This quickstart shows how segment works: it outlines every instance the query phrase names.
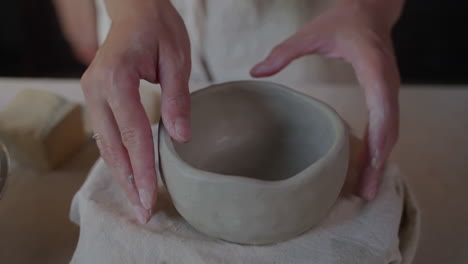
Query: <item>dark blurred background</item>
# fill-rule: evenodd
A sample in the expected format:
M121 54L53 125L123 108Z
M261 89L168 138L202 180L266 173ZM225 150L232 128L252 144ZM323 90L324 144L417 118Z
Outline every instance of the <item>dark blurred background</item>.
M407 0L402 16L394 31L394 43L403 82L408 83L439 83L462 84L468 83L468 38L465 28L468 9L468 1L444 0ZM80 77L86 67L75 58L60 28L54 6L50 0L20 0L10 1L2 0L0 4L0 60L0 76L31 77Z
M50 0L11 0L13 1L1 0L0 5L0 76L29 77L80 77L86 67L80 63L75 58L61 30L57 16L53 4Z

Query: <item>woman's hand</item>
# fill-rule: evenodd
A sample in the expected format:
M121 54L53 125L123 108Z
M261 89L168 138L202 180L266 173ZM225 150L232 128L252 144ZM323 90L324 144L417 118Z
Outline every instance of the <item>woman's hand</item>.
M138 220L144 224L151 218L151 209L155 202L157 189L154 148L150 124L139 97L139 79L161 84L162 92L162 102L161 111L164 124L173 139L183 142L190 138L189 115L190 108L188 82L191 68L189 40L184 23L177 12L168 0L135 1L117 0L108 0L107 5L112 24L109 34L90 66L82 78L82 86L100 152L106 163L111 169L114 177L124 190L135 210Z
M311 54L317 54L333 58L340 58L350 63L353 67L360 85L364 91L369 112L369 119L365 141L366 145L360 156L363 171L360 181L358 193L361 197L369 200L374 198L378 190L380 176L393 147L397 140L399 120L398 93L400 81L390 36L391 30L399 15L401 7L403 1L369 0L343 0L337 4L313 21L307 24L294 35L279 45L275 47L266 59L254 67L251 71L252 76L257 77L270 76L279 72L291 62L300 57Z

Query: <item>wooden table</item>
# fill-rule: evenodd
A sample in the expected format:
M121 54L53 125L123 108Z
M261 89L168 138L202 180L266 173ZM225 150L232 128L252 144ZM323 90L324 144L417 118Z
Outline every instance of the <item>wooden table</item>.
M401 105L401 122L400 139L391 158L401 166L422 208L422 235L415 263L419 264L436 263L468 263L468 192L468 103L468 87L434 86L413 86L402 88L400 99ZM37 172L24 168L19 168L13 173L14 181L6 193L5 199L0 202L0 263L67 263L75 246L79 229L68 221L68 212L71 199L84 180L88 170L98 155L94 144L90 143L69 162L56 171L50 172ZM362 133L367 117L362 92L354 87L330 87L321 85L297 84L290 86L323 100L335 108L358 134ZM83 99L78 80L23 79L0 79L0 110L21 88L34 88L54 91L80 103ZM194 89L202 85L191 85Z

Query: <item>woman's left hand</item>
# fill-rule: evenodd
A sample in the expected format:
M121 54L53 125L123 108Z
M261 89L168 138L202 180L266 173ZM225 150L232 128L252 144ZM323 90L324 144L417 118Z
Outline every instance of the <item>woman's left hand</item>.
M251 75L255 77L264 77L276 74L294 60L306 55L317 54L332 58L341 58L352 65L360 85L364 90L369 116L366 137L364 141L365 147L360 156L363 165L358 189L358 193L362 198L370 200L376 196L380 181L380 177L386 162L398 137L399 116L398 95L400 80L392 45L390 33L394 23L398 19L403 1L398 1L374 0L342 0L320 16L304 26L294 35L274 48L267 58L255 66L251 71Z

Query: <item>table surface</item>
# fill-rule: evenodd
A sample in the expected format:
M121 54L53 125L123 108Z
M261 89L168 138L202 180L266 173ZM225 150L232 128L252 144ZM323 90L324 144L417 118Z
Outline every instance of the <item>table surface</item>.
M468 87L440 86L427 86L403 86L400 96L401 117L400 138L392 157L407 177L410 184L421 207L422 217L421 240L414 264L437 263L468 263L468 207L466 203L468 199L468 120ZM40 172L25 168L16 168L12 174L14 178L0 204L0 262L17 263L67 263L76 245L79 229L68 220L68 212L71 199L84 180L90 167L98 156L97 148L90 142L72 159L55 171L49 172ZM295 84L291 87L325 101L336 109L357 134L361 134L367 119L363 95L357 87ZM44 89L55 92L78 102L83 102L83 97L78 80L24 79L10 79L0 78L0 109L4 107L18 91L24 88ZM192 90L202 86L193 84Z

